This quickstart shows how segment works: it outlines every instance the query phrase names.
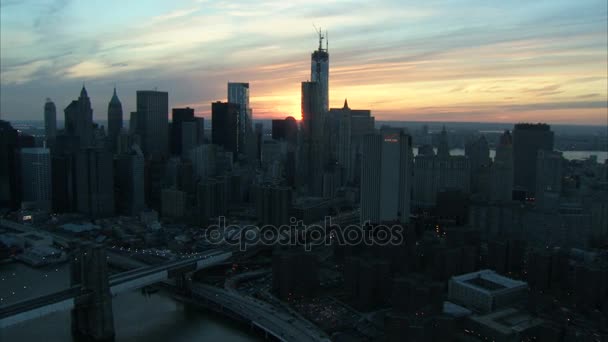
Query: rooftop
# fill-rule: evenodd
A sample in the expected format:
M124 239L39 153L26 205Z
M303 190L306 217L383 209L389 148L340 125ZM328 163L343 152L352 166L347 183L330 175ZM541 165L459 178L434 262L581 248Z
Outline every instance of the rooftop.
M452 280L467 286L471 286L487 292L495 292L507 289L523 287L527 286L526 282L521 281L502 276L491 270L481 270L479 271L465 274L453 277Z

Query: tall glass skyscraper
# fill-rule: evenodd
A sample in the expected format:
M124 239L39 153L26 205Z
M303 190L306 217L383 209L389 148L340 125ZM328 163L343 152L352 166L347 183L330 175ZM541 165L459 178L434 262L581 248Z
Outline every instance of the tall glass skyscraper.
M251 110L249 102L249 83L235 82L228 82L228 92L227 97L228 103L238 104L240 108L239 111L239 123L238 127L239 143L238 149L240 153L244 153L252 158L254 151L251 151L255 144L253 132L252 110Z
M319 45L318 50L314 51L311 56L311 81L319 84L324 112L329 110L328 82L329 76L329 57L327 39L326 41L325 49L323 49L323 40L328 38L319 30Z

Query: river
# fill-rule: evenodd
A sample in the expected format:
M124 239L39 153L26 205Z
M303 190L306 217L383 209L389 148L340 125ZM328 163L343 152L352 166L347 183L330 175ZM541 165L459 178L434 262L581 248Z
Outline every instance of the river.
M127 342L144 341L148 342L215 341L234 341L238 342L261 341L261 337L248 330L248 328L212 313L192 308L171 298L170 294L161 291L148 296L137 290L113 297L113 307L116 342ZM20 263L0 264L0 295L2 306L25 299L49 293L66 287L69 283L69 264L64 264L58 267L48 267L40 269L34 269ZM70 311L64 311L51 314L0 330L0 341L73 341L70 329Z
M608 151L562 151L563 157L567 160L584 160L589 158L590 156L595 155L598 163L604 163L608 158ZM450 149L450 154L456 156L460 156L465 155L465 150L461 148ZM490 149L490 158L494 158L496 153L495 149ZM418 147L413 147L413 154L417 155L418 151ZM435 152L438 150L434 147Z

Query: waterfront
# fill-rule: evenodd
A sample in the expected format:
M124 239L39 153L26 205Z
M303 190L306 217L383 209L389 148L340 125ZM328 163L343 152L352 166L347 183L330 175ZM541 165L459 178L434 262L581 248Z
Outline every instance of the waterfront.
M240 342L261 341L260 337L249 331L248 328L212 313L192 308L173 299L169 293L160 292L145 296L138 290L114 297L113 302L114 322L117 342L127 342L144 341L148 342L201 340L208 341L236 341ZM33 269L20 263L0 264L0 295L3 299L1 306L34 296L41 295L66 287L69 283L69 264L51 268ZM55 313L4 329L0 333L0 341L72 341L70 326L70 311Z
M594 155L597 156L597 163L604 163L608 158L608 151L560 151L563 153L563 157L567 160L585 160ZM454 148L450 150L450 154L457 156L465 156L465 150L461 148ZM490 149L490 158L494 158L496 153L495 149ZM418 154L418 147L413 147L413 154L416 155ZM434 147L435 152L438 150Z

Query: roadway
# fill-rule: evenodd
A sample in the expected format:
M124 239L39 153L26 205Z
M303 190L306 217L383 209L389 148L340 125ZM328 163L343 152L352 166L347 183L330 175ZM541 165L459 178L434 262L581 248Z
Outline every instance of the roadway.
M193 295L215 303L237 314L282 341L330 341L327 335L311 323L282 310L278 309L270 304L253 298L245 296L213 286L196 283L191 283L191 290Z

